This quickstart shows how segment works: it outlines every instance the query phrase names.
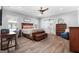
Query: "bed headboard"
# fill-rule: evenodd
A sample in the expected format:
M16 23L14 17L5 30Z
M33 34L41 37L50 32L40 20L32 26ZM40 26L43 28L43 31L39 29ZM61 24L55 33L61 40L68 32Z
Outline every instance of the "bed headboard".
M33 29L33 23L22 23L22 29Z

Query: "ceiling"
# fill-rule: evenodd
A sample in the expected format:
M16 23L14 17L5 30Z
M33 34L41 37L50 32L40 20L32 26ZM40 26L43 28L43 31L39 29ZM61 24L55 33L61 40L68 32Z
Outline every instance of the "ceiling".
M31 16L36 18L40 18L49 17L54 15L58 15L64 13L75 11L79 8L75 6L44 6L44 8L49 8L49 10L45 11L44 14L42 14L38 11L40 8L40 6L4 6L3 8L7 10L13 11L24 14L25 15Z

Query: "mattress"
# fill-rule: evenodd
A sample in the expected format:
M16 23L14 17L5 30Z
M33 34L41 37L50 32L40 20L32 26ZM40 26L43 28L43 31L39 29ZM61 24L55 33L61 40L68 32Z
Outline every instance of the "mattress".
M28 35L32 36L32 33L33 29L22 29L22 33L26 34L30 34Z
M22 29L22 33L27 34L29 34L31 37L33 32L43 31L45 30L39 29Z

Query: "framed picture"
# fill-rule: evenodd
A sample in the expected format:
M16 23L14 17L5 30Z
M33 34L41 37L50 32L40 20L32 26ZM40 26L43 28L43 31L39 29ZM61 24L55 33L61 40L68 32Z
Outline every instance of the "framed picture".
M64 19L60 18L58 20L58 24L60 24L64 23Z
M23 21L24 22L30 22L32 20L30 19L26 18L28 19L24 18Z

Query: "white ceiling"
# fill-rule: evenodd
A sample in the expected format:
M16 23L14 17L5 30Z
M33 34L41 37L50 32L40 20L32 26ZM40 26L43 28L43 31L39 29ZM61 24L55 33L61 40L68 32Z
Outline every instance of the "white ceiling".
M40 8L40 6L6 6L2 8L13 11L27 15L37 18L50 17L51 16L60 14L70 12L75 11L79 8L75 6L45 6L43 7L46 8L48 7L50 9L46 11L45 10L44 14L42 14L38 11Z

